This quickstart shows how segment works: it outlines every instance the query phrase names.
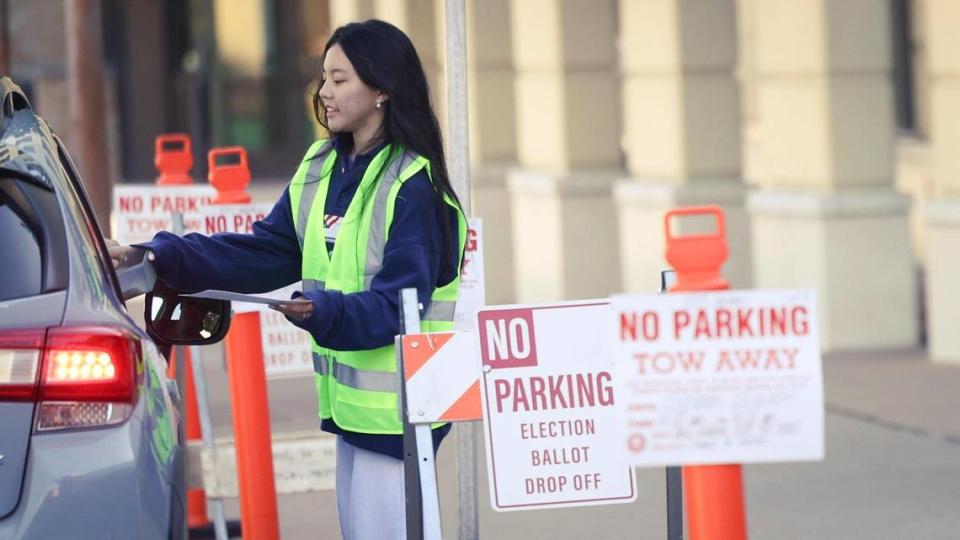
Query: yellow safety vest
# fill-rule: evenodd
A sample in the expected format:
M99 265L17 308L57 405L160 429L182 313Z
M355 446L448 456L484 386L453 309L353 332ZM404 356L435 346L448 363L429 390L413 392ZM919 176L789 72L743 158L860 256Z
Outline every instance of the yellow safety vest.
M424 168L430 177L430 165L427 159L389 144L372 159L342 220L332 252L327 251L324 213L329 181L338 156L330 140L319 140L311 146L290 184L289 191L293 219L302 253L303 291L330 290L351 293L366 291L382 266L384 249L389 236L397 195L403 183ZM332 418L340 428L351 431L374 434L401 434L399 391L402 383L397 366L395 347L391 345L368 350L340 351L321 346L311 337L320 418ZM459 273L467 234L467 224L460 207L445 195L443 201L457 212L459 256L456 275L452 281L434 289L421 322L421 331L427 332L452 330L460 279Z

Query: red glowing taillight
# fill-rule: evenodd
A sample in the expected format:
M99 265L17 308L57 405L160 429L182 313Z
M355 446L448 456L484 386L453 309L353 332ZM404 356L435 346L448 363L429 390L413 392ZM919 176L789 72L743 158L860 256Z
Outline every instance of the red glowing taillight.
M90 326L86 327L62 327L45 330L17 330L0 332L0 401L34 401L39 403L37 429L41 431L55 429L93 427L114 424L126 418L136 400L138 368L141 354L138 338L123 330L107 327Z
M131 403L136 395L135 370L139 357L139 348L136 338L120 330L100 327L65 327L49 329L43 359L42 379L39 399L45 401L60 400L114 402Z

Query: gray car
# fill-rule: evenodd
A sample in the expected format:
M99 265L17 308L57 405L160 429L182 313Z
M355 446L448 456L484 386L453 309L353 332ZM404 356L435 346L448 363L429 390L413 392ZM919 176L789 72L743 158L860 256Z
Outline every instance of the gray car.
M8 78L0 79L2 122L0 129L0 540L41 539L174 539L186 538L184 460L176 383L167 378L167 363L156 342L206 343L220 339L229 323L229 305L204 306L200 317L182 317L192 306L160 310L156 307L177 305L175 294L147 300L168 319L152 321L169 332L200 337L168 340L138 327L125 310L124 299L153 288L148 267L128 274L126 284L116 276L77 172L60 140L31 109L26 98ZM202 332L185 326L203 324Z

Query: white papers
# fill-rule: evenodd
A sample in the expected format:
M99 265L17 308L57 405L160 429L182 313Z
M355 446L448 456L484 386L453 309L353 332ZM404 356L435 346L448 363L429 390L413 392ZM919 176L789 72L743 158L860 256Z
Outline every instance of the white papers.
M304 299L282 299L238 293L227 291L211 289L191 294L182 294L179 296L188 297L205 298L230 301L263 304L273 306L281 304L285 304L306 303L311 301Z

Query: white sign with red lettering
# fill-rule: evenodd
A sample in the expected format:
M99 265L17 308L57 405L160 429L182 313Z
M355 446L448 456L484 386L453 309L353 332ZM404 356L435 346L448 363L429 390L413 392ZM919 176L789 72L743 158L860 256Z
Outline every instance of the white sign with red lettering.
M497 511L524 510L631 502L636 498L634 476L623 441L624 420L615 395L615 366L609 328L615 324L612 310L607 300L554 305L493 307L480 310L477 315L477 335L482 368L481 385L491 503Z
M208 235L223 232L227 232L249 234L253 232L252 226L254 222L264 219L272 210L273 204L242 204L210 205L202 207L199 211L198 217L200 224L199 232Z
M485 288L483 250L483 233L482 220L478 218L470 218L468 222L468 236L466 242L464 257L461 265L460 278L460 287L454 319L454 329L460 331L474 331L474 318L477 310L485 306Z
M309 333L293 325L279 312L272 310L265 310L260 313L261 335L261 340L265 370L268 378L275 378L291 376L297 376L313 373L312 353Z
M174 186L128 185L113 186L113 237L122 244L130 244L150 241L157 232L172 230L172 213L179 213L184 215L185 232L197 232L201 229L198 213L216 195L216 191L211 185L198 185Z
M618 363L620 404L626 409L627 445L634 465L650 466L821 460L824 454L824 410L820 351L816 323L815 293L810 290L769 290L651 295L619 295L611 298L617 318L615 344Z

